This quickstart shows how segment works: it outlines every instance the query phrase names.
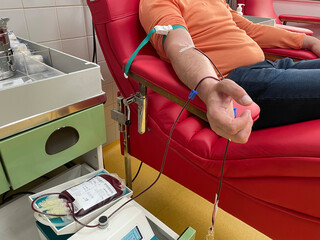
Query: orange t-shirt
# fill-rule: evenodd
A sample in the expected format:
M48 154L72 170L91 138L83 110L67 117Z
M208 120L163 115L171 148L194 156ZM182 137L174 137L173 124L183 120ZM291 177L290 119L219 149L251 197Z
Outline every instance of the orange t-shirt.
M227 5L224 0L140 0L140 6L139 13L140 21L146 32L148 32L156 25L182 25L187 29L193 40L195 46L207 54L214 62L222 73L226 75L233 69L243 66L248 66L264 60L264 55L261 48L272 48L274 47L300 49L306 34L294 33L270 26L254 24L241 16ZM150 41L162 59L169 61L163 49L162 42L162 36L154 33Z

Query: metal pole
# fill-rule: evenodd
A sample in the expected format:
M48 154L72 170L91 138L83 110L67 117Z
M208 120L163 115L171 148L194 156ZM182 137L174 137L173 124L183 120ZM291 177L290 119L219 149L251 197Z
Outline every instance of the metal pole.
M125 126L125 129L123 133L123 142L124 152L125 168L126 182L126 186L131 189L132 189L132 180L131 163L131 157L129 153L127 152L129 151L128 146L128 135L127 126Z

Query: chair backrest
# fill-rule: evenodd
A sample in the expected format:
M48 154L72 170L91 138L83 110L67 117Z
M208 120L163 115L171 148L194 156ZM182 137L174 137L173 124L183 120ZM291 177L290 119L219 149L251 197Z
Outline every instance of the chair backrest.
M123 72L122 70L125 62L131 55L145 37L146 35L139 21L138 13L139 5L139 0L87 0L87 2L91 12L94 25L99 42L110 71L122 95L126 97L137 91L138 85L135 81L124 78ZM141 50L139 54L157 55L156 54L150 43Z
M281 24L281 22L276 14L274 10L273 4L273 0L238 0L237 3L243 3L246 5L243 7L243 11L244 15L254 16L263 17L272 18L276 19L276 23Z

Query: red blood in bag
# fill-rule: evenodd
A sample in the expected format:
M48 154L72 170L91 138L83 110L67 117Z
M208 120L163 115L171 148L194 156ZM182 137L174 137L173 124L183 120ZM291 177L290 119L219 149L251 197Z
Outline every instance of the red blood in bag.
M113 200L117 198L122 195L124 191L123 188L121 181L120 181L116 178L110 175L106 174L103 174L96 176L86 181L88 182L93 179L97 177L101 177L111 184L111 186L115 189L116 193L113 195L105 199L85 210L82 208L76 212L75 211L75 216L81 216L85 215L90 212L101 207L106 204L110 203ZM68 191L69 189L69 191L74 188L79 186L82 187L80 185L85 183L86 182L79 184L63 191L61 195L58 197L62 198L66 199L66 195L68 197L67 201L70 201L74 203L75 199Z

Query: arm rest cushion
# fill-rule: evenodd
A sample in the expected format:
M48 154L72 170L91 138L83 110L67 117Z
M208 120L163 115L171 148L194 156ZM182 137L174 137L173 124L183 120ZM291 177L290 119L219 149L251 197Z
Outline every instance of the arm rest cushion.
M286 49L278 48L265 48L263 50L265 54L275 55L279 56L288 57L296 59L301 59L305 60L310 59L314 59L318 58L313 52L305 50Z
M299 22L311 23L316 24L320 24L320 17L314 16L309 16L297 15L283 14L279 16L279 19L282 21Z
M303 33L307 35L313 36L311 35L313 35L313 31L310 30L305 28L291 26L279 24L276 24L275 27L290 31L292 32Z
M161 60L157 57L149 55L138 55L133 62L131 66L130 71L156 86L165 91L169 94L179 98L184 101L187 101L190 91L179 79L176 75L170 63ZM248 107L244 107L234 102L234 107L237 107L237 111L239 115L246 109L250 109L252 116L253 120L258 119L260 108L255 103ZM196 96L189 104L206 113L206 107L204 103ZM153 90L157 92L156 90L149 87Z

